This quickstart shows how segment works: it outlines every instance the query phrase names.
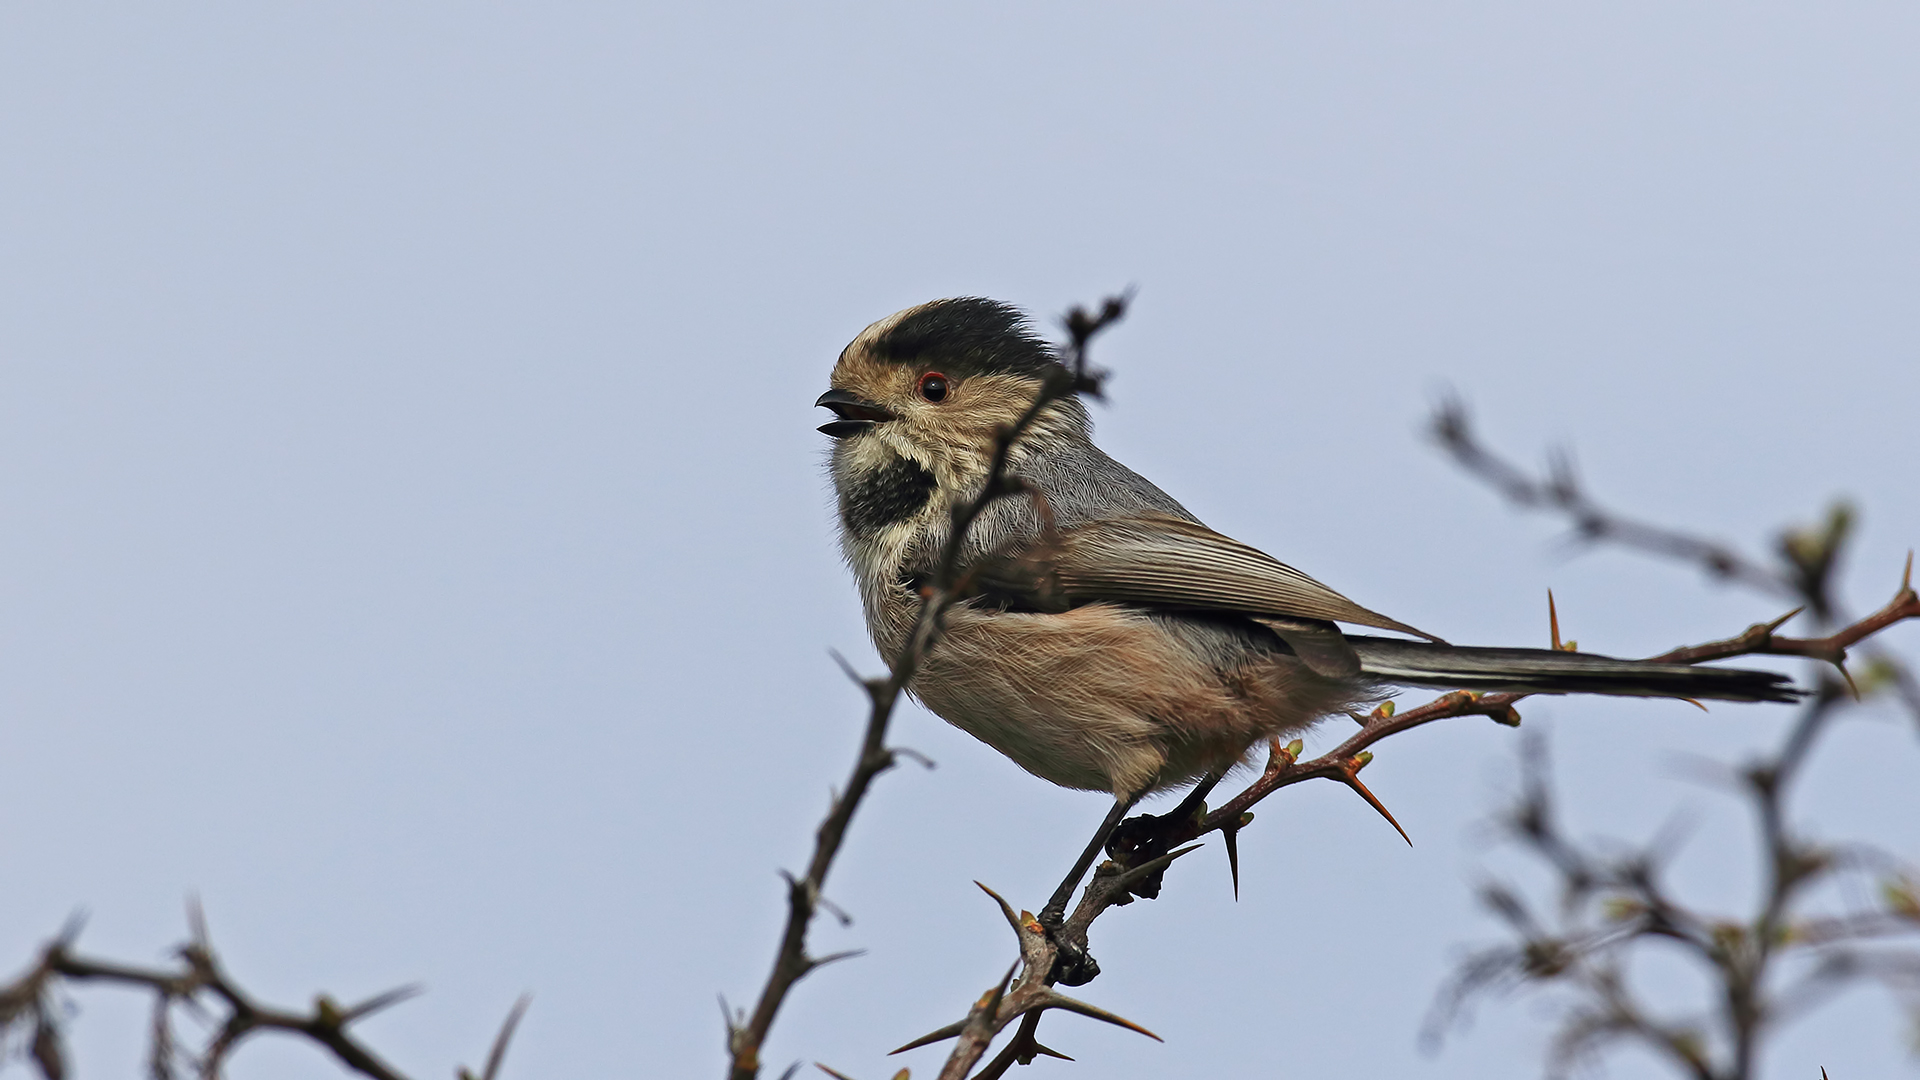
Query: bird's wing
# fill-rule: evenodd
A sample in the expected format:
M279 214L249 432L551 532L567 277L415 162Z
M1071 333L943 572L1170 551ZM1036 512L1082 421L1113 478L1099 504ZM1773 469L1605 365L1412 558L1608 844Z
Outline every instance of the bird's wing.
M1036 610L1060 610L1098 601L1232 611L1269 625L1311 662L1313 652L1329 654L1314 668L1346 669L1352 652L1329 623L1339 622L1403 632L1436 641L1441 639L1359 605L1321 583L1260 551L1193 522L1167 516L1155 515L1085 522L1056 532L975 569L975 581L983 590L1011 597Z

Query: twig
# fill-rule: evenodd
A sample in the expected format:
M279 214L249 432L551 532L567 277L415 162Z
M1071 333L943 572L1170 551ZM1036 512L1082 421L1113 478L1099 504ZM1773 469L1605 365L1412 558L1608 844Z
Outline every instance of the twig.
M1467 409L1457 398L1447 397L1437 407L1430 424L1430 434L1463 469L1492 486L1514 504L1523 508L1556 510L1569 516L1577 537L1588 542L1607 541L1679 561L1695 563L1715 578L1742 582L1763 591L1792 596L1801 595L1792 581L1722 544L1632 519L1598 505L1584 493L1567 454L1552 455L1546 478L1538 479L1485 448L1476 438Z
M12 984L0 985L0 1039L10 1026L24 1022L34 1026L33 1053L45 1077L56 1080L65 1073L62 1030L50 997L57 982L95 982L143 989L155 995L148 1069L155 1078L171 1077L176 1055L170 1013L175 1004L221 1011L213 1019L214 1033L199 1057L198 1072L210 1080L220 1075L226 1060L245 1038L260 1031L299 1036L325 1049L347 1069L375 1080L405 1080L402 1075L350 1032L352 1024L418 994L418 987L403 987L344 1008L325 995L317 995L312 1011L303 1013L260 1004L226 973L218 960L194 904L192 939L175 952L180 962L177 968L152 968L81 956L72 949L79 927L74 923L45 947L36 964ZM524 997L511 1013L489 1057L485 1080L495 1080L510 1036L528 1001Z
M1297 763L1283 759L1271 761L1261 777L1209 815L1193 837L1234 825L1251 807L1281 788L1312 779L1334 779L1348 784L1372 757L1365 751L1380 740L1431 722L1463 716L1485 716L1511 726L1520 722L1514 705L1528 695L1513 693L1480 694L1457 690L1403 713L1385 707L1362 719L1362 727L1333 750L1310 761ZM1902 620L1920 618L1920 601L1909 580L1903 580L1899 593L1882 609L1822 639L1799 639L1776 636L1770 631L1779 624L1758 624L1737 637L1695 646L1684 647L1650 658L1655 663L1692 663L1750 655L1792 655L1821 659L1839 666L1850 646Z

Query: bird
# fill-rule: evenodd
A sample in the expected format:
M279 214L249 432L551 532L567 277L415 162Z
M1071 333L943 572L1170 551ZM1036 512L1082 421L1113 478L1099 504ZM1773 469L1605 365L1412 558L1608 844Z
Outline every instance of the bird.
M1041 918L1056 925L1073 890L1127 810L1148 794L1190 786L1201 795L1267 740L1302 732L1319 720L1376 704L1404 687L1547 693L1588 693L1742 701L1792 701L1799 693L1773 672L1654 663L1553 649L1460 647L1359 604L1265 552L1210 529L1173 497L1096 446L1084 402L1067 394L1047 404L1009 449L1005 467L1018 491L988 503L964 532L956 567L967 586L905 689L929 710L1053 785L1111 794L1114 807ZM870 324L840 352L818 405L832 411L828 468L837 503L840 549L857 583L867 629L882 657L900 656L954 527L954 509L981 497L1001 434L1028 410L1062 359L1017 306L980 296L922 303Z

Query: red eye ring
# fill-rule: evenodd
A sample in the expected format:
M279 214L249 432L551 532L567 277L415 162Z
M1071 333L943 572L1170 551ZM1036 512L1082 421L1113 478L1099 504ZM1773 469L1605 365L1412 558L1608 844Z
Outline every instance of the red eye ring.
M939 403L947 398L951 388L947 377L940 373L929 371L922 375L918 381L917 388L921 396L929 402Z

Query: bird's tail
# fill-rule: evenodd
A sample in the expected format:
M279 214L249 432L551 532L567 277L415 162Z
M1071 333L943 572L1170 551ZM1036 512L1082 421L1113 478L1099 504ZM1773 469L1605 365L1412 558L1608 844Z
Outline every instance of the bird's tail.
M1463 647L1367 636L1347 637L1362 662L1361 677L1401 685L1494 692L1545 693L1582 693L1747 701L1795 702L1803 695L1785 675L1764 671L1635 661L1584 653L1540 649Z

